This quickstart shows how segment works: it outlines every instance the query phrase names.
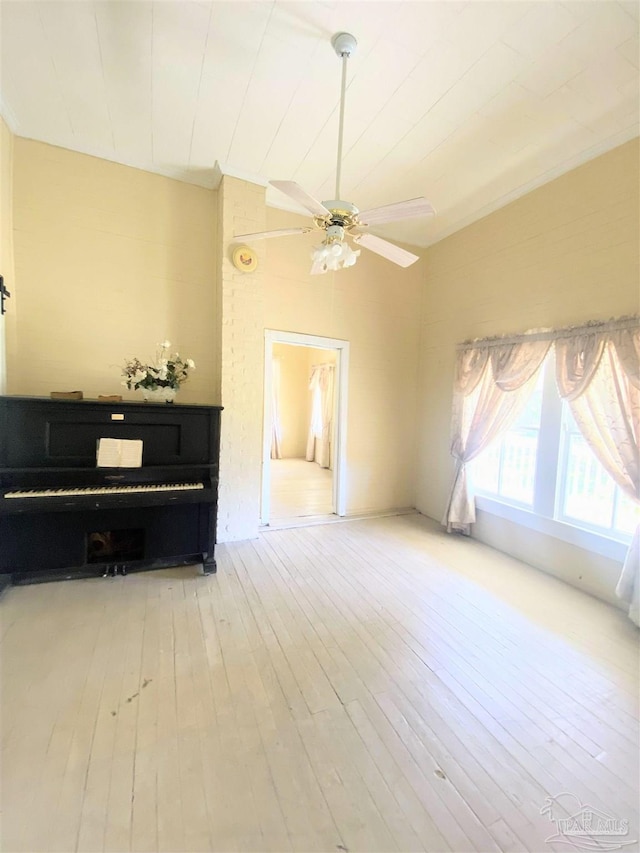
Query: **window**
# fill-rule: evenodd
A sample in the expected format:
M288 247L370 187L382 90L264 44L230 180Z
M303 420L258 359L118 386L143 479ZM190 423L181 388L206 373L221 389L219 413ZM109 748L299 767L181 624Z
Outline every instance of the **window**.
M531 512L537 515L625 542L629 541L640 519L640 509L617 485L592 452L582 436L567 404L560 399L555 384L554 354L550 354L540 372L535 389L525 409L513 426L474 460L470 466L471 482L476 493Z
M472 476L475 487L525 506L533 506L536 468L543 395L543 371L541 371L535 389L524 410L514 425L480 455L473 464Z
M323 434L322 392L321 389L320 384L317 380L313 387L312 396L312 410L310 427L311 427L313 437L321 439Z
M639 508L616 484L591 451L576 424L569 406L565 403L563 407L562 454L559 475L559 506L558 517L569 522L595 529L631 536L640 519Z

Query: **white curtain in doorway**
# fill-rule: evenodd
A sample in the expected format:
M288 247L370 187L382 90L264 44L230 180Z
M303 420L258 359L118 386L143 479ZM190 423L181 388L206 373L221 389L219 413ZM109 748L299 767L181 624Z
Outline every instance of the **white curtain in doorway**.
M331 364L313 366L310 381L309 388L312 393L312 412L308 437L306 457L307 461L315 461L323 468L331 468L331 442L333 423L335 375L335 366Z
M271 451L270 455L272 459L282 459L282 438L281 407L280 403L281 397L281 367L280 363L277 359L273 359L272 366L272 428Z

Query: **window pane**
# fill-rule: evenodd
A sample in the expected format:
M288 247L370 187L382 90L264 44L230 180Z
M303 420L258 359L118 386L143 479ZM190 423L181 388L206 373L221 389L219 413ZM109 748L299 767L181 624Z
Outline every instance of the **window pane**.
M615 529L621 532L632 536L635 531L636 526L640 523L640 505L635 502L620 490L617 505L614 524Z
M606 528L611 528L614 501L615 483L598 461L580 434L570 433L568 437L566 482L565 487L563 514L568 517Z
M504 438L504 447L500 486L500 494L526 504L533 504L538 436L538 431L533 429L508 430Z
M480 454L472 463L471 469L474 486L485 491L498 494L501 442L494 443Z
M528 505L533 505L538 438L541 415L544 378L544 371L540 370L535 387L524 409L512 428L504 434L499 494L506 497Z
M471 469L474 486L483 491L510 499L528 505L533 505L538 435L541 416L544 372L541 369L535 387L524 409L511 429L506 432L474 460Z
M523 411L512 428L512 430L525 429L539 429L541 417L544 380L544 368L540 370L535 387Z
M312 393L312 402L311 429L312 433L315 438L322 438L323 430L322 402L320 385L316 385Z

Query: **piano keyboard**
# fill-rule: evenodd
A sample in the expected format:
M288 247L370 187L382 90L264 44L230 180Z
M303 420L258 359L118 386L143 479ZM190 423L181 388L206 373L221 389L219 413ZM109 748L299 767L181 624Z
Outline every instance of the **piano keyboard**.
M204 489L204 483L176 483L97 486L63 489L25 490L14 491L5 493L4 498L37 498L82 496L160 492L186 490L199 490Z

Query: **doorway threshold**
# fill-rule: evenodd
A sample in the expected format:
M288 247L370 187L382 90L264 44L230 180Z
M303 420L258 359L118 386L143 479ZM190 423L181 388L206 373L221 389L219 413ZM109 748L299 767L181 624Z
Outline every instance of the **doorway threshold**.
M354 521L403 515L418 514L416 508L398 508L388 510L349 514L341 516L335 514L311 516L304 516L287 519L272 519L269 524L260 525L259 532L266 532L301 527Z

